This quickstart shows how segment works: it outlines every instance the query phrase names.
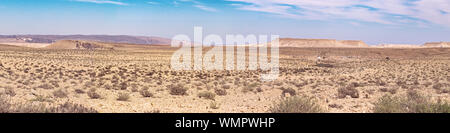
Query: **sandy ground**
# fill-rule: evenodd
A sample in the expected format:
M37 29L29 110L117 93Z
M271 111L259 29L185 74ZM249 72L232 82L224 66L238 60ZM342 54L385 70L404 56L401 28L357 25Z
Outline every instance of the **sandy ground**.
M1 44L9 45L18 46L24 47L37 48L43 48L51 44L49 43L14 43L11 42L7 43L0 43Z
M170 58L175 49L162 46L157 46L139 50L101 50L97 51L83 50L10 49L12 48L0 48L0 93L4 93L9 89L15 92L15 96L9 96L13 103L37 102L36 97L43 97L47 100L39 101L50 105L55 105L68 101L81 104L87 107L91 107L101 112L151 112L155 111L168 112L267 112L271 106L283 98L282 88L291 88L295 90L297 95L311 96L317 99L321 106L329 112L371 112L374 103L382 96L391 93L383 90L395 89L394 95L402 94L409 90L417 90L435 98L449 99L449 93L442 93L440 89L449 89L449 81L450 49L351 49L329 48L281 48L280 68L281 72L278 80L270 82L263 82L259 80L260 72L250 71L201 71L197 72L191 71L174 72L170 68ZM360 96L356 98L346 97L341 99L337 95L337 90L353 82L358 84ZM183 83L187 89L187 95L172 95L168 86ZM228 93L222 96L216 95L214 100L200 98L198 94L205 91L215 93L215 90L224 90ZM326 58L323 62L333 66L327 67L317 66L315 58L321 52ZM97 93L101 95L101 99L92 99L86 93L95 88ZM154 97L143 97L139 92L147 87ZM126 101L117 100L119 93L127 93L131 97ZM67 97L59 98L53 93L58 90L66 91ZM438 91L432 87L437 84L443 85ZM212 108L211 103L215 103L220 107ZM85 93L77 93L76 90L81 90ZM250 91L244 90L250 87Z

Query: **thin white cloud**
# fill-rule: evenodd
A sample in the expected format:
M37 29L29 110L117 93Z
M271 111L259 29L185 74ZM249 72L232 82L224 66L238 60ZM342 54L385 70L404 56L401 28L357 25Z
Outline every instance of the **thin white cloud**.
M191 2L197 4L201 4L201 3L195 0L180 0L178 1L185 2Z
M84 2L94 3L101 4L109 4L120 5L124 5L122 6L128 5L127 3L119 2L120 1L106 0L75 0L73 1Z
M174 2L173 0L173 4L176 8L177 7L181 4L179 2L175 0Z
M405 24L405 19L408 19L408 24L423 24L424 21L440 25L450 26L450 0L226 0L238 3L231 4L237 8L236 9L262 12L281 15L280 16L299 19L326 20L339 19L345 19L386 24Z
M213 12L217 12L217 9L210 7L209 7L202 5L194 5L194 7L198 8L205 11Z
M192 6L202 10L210 12L215 12L219 11L215 8L208 6L205 4L203 4L203 3L196 0L174 0L174 5L177 6L182 2L190 4L194 5Z
M159 5L161 3L150 1L148 1L147 4L155 5Z

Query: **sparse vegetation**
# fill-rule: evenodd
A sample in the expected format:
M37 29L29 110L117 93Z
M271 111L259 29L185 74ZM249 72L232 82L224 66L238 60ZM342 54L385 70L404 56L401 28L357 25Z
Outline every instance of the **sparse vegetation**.
M119 93L118 96L117 100L120 101L128 101L130 98L130 94L128 93Z
M150 111L143 112L146 113L163 113L158 109Z
M9 87L5 88L5 94L6 94L12 97L16 95L16 93L12 87Z
M83 90L79 89L75 89L74 92L78 94L84 94L86 92Z
M60 89L55 91L54 90L53 94L55 97L60 98L64 98L68 97L67 92L64 91Z
M127 44L123 44L119 47L101 50L93 49L88 44L100 44L88 42L84 43L78 42L80 45L85 44L87 49L13 49L0 45L0 92L9 104L0 105L18 109L20 104L37 107L22 107L18 110L33 110L24 112L40 112L42 107L45 112L51 112L45 108L55 108L61 105L61 101L73 101L83 106L88 106L103 112L130 112L136 110L127 106L107 106L124 104L119 98L121 93L129 98L122 98L134 107L142 107L141 111L174 112L174 110L188 110L194 112L200 112L211 111L206 109L218 109L213 112L230 111L229 107L243 107L233 109L232 112L268 112L267 106L280 96L285 100L302 95L314 96L317 100L311 100L316 104L321 102L320 107L328 107L330 112L369 112L373 111L368 102L376 101L385 95L402 99L403 93L410 90L417 90L433 96L427 101L435 108L438 104L438 98L442 97L441 106L448 100L450 80L447 75L449 60L449 49L371 49L357 48L353 49L315 48L280 48L280 60L279 78L274 81L260 81L260 75L268 72L263 70L249 71L175 71L171 69L170 58L175 49L167 46L134 45L129 49ZM317 65L314 59L318 56L313 51L327 51L328 55L320 62L327 65ZM294 108L306 112L302 107L309 105L307 100L296 100L302 102L288 105L302 105ZM409 112L434 112L421 109L417 111L411 111L412 105L408 105ZM219 108L218 103L225 103L228 105ZM213 99L210 101L198 100L198 96L204 99ZM436 113L443 109L432 109ZM407 100L400 100L404 106ZM387 62L384 57L391 57ZM8 107L7 112L14 112ZM426 56L423 52L434 56ZM348 99L341 98L352 97Z
M226 89L230 89L232 87L230 85L226 84L221 86L223 87L221 88Z
M210 108L213 109L219 109L220 107L220 105L216 102L215 101L210 103Z
M96 89L92 89L88 91L87 94L91 99L97 99L101 98L101 95L96 92Z
M260 84L256 82L254 83L252 83L244 86L242 90L242 92L246 93L249 92L254 92L256 88L256 87L260 86Z
M40 88L49 90L54 88L54 86L48 83L45 83L37 87Z
M268 110L270 111L268 112L277 113L317 113L324 112L324 109L317 104L316 100L312 99L314 98L303 96L294 96L282 100L274 106Z
M435 88L433 89L439 90L444 86L440 83L437 83L431 87Z
M392 94L396 94L398 90L398 88L389 88L391 89L385 88L380 88L380 91L383 92L388 92Z
M352 98L359 98L359 91L353 86L355 85L349 85L349 86L341 88L338 89L338 98L345 98L346 96L350 96Z
M242 90L243 93L253 92L254 90L254 88L248 87L243 87Z
M220 96L224 96L227 95L227 91L224 89L217 89L216 88L215 93Z
M282 88L284 87L281 88L282 92L282 96L286 96L286 94L289 94L289 96L295 96L296 94L296 90L295 90L291 88Z
M216 95L215 93L207 91L203 91L205 92L200 92L198 95L199 98L203 98L211 100L215 100L214 99Z
M8 113L11 106L11 105L7 99L1 94L0 95L0 113Z
M139 92L143 97L153 97L154 94L147 89L144 89Z
M176 85L169 85L168 87L170 91L170 94L173 95L187 95L187 92L188 88L183 85L185 84L178 84Z
M0 113L97 113L99 112L91 108L88 108L84 106L79 104L75 104L70 102L66 102L55 107L49 106L46 105L41 103L35 104L30 103L12 104L4 97L0 95Z
M450 105L449 103L445 101L439 100L436 102L434 102L428 97L415 91L410 91L405 95L407 96L398 96L386 95L379 99L377 103L375 103L375 108L374 106L373 112L378 113L450 113Z
M42 95L37 95L36 97L30 100L30 101L45 102L53 102L53 101L46 97Z

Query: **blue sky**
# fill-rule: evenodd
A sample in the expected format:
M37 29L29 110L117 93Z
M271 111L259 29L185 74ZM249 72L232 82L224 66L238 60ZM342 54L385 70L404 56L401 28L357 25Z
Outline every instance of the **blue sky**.
M283 37L308 38L324 38L344 40L362 40L370 44L388 43L405 44L421 44L432 41L450 41L450 0L445 0L0 0L0 14L1 18L0 29L0 34L96 34L157 36L170 38L177 34L193 35L193 26L202 26L205 34L218 34L223 36L227 34L277 34Z

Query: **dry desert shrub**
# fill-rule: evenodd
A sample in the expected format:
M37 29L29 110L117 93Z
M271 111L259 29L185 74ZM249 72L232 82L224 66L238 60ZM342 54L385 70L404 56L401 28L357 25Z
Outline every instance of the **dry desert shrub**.
M36 97L30 100L30 101L45 102L53 102L53 101L49 99L49 98L42 95L37 95Z
M447 89L441 89L439 93L450 93L450 88L445 88Z
M163 113L158 109L154 109L156 110L148 111L143 112L145 113Z
M75 104L70 102L66 102L66 103L60 105L55 109L51 112L54 113L98 113L98 111L96 111L96 110L92 108L88 108L80 104Z
M261 87L257 87L256 90L256 92L263 92L264 91Z
M437 83L431 87L433 87L433 89L440 90L443 86L443 84L439 83Z
M347 86L343 88L339 88L338 91L338 98L345 98L346 96L350 96L352 98L359 98L359 91L352 85L348 85L350 86Z
M119 93L117 100L120 101L127 101L131 98L130 97L129 93Z
M396 94L398 90L398 88L390 88L392 89L384 88L380 88L380 91L383 92L388 92L392 94Z
M317 102L314 98L305 96L294 96L292 97L291 97L284 99L278 103L274 106L269 109L269 112L276 113L319 113L324 112L324 108L323 110L322 107L315 102Z
M84 94L86 92L84 90L80 89L75 89L74 92L78 94Z
M280 81L276 81L275 80L274 85L279 86L281 86L285 83Z
M101 95L96 92L96 89L92 89L88 91L87 94L91 99L97 99L101 98Z
M220 96L222 96L227 95L227 91L224 89L215 89L215 93Z
M12 87L5 87L5 92L4 93L12 97L16 95L16 93Z
M139 91L138 87L139 88L138 84L134 83L132 85L131 83L131 88L132 86L131 91L134 92L138 92Z
M447 102L440 100L436 102L432 102L430 98L425 96L421 94L416 91L410 91L405 95L407 96L398 96L386 95L380 98L373 109L374 114L375 113L450 113L450 104Z
M8 101L6 97L1 94L0 95L0 113L8 113L9 109L10 109L11 105Z
M128 84L124 82L123 81L120 85L120 90L126 90L128 88Z
M430 86L431 85L433 84L430 82L425 82L423 85L426 87Z
M280 88L282 91L282 96L285 97L287 93L288 94L290 95L288 96L295 96L296 94L296 90L295 90L291 88L286 88L282 87Z
M260 84L256 82L254 83L246 85L248 86L243 87L242 92L246 93L249 92L254 92L256 87L260 86Z
M138 92L144 97L152 97L155 95L147 89L142 89L142 90Z
M17 104L13 105L9 103L9 102L5 97L1 96L0 97L0 113L97 113L99 112L94 109L85 107L85 106L79 104L75 104L70 102L66 102L55 107L51 107L41 103L36 104L28 103Z
M397 88L391 88L388 92L392 94L396 94L397 93L399 89Z
M253 92L254 90L254 88L248 87L243 87L242 92L244 93Z
M54 87L54 86L48 83L45 83L39 86L38 87L38 88L47 89L47 90L55 88Z
M231 85L227 84L222 85L222 88L225 89L230 89L231 87Z
M448 93L450 92L450 88L448 86L450 85L441 83L437 83L431 87L433 87L434 90L435 88L436 93L440 94L444 93Z
M185 85L180 83L180 84L173 85L175 84L173 84L168 86L168 88L170 92L171 95L187 95L187 91L188 89L189 88L185 87Z
M386 82L382 81L378 81L380 80L376 81L376 84L379 86L385 86L386 84Z
M328 107L333 108L341 109L344 107L342 105L336 104L329 104Z
M55 91L53 91L53 95L58 98L64 98L68 97L68 96L67 92L64 91L60 89L59 89Z
M210 108L213 109L219 109L220 107L220 105L216 102L215 101L210 103Z
M211 100L215 100L214 99L216 95L215 93L207 91L203 91L205 92L200 92L198 95L199 98L203 98Z

